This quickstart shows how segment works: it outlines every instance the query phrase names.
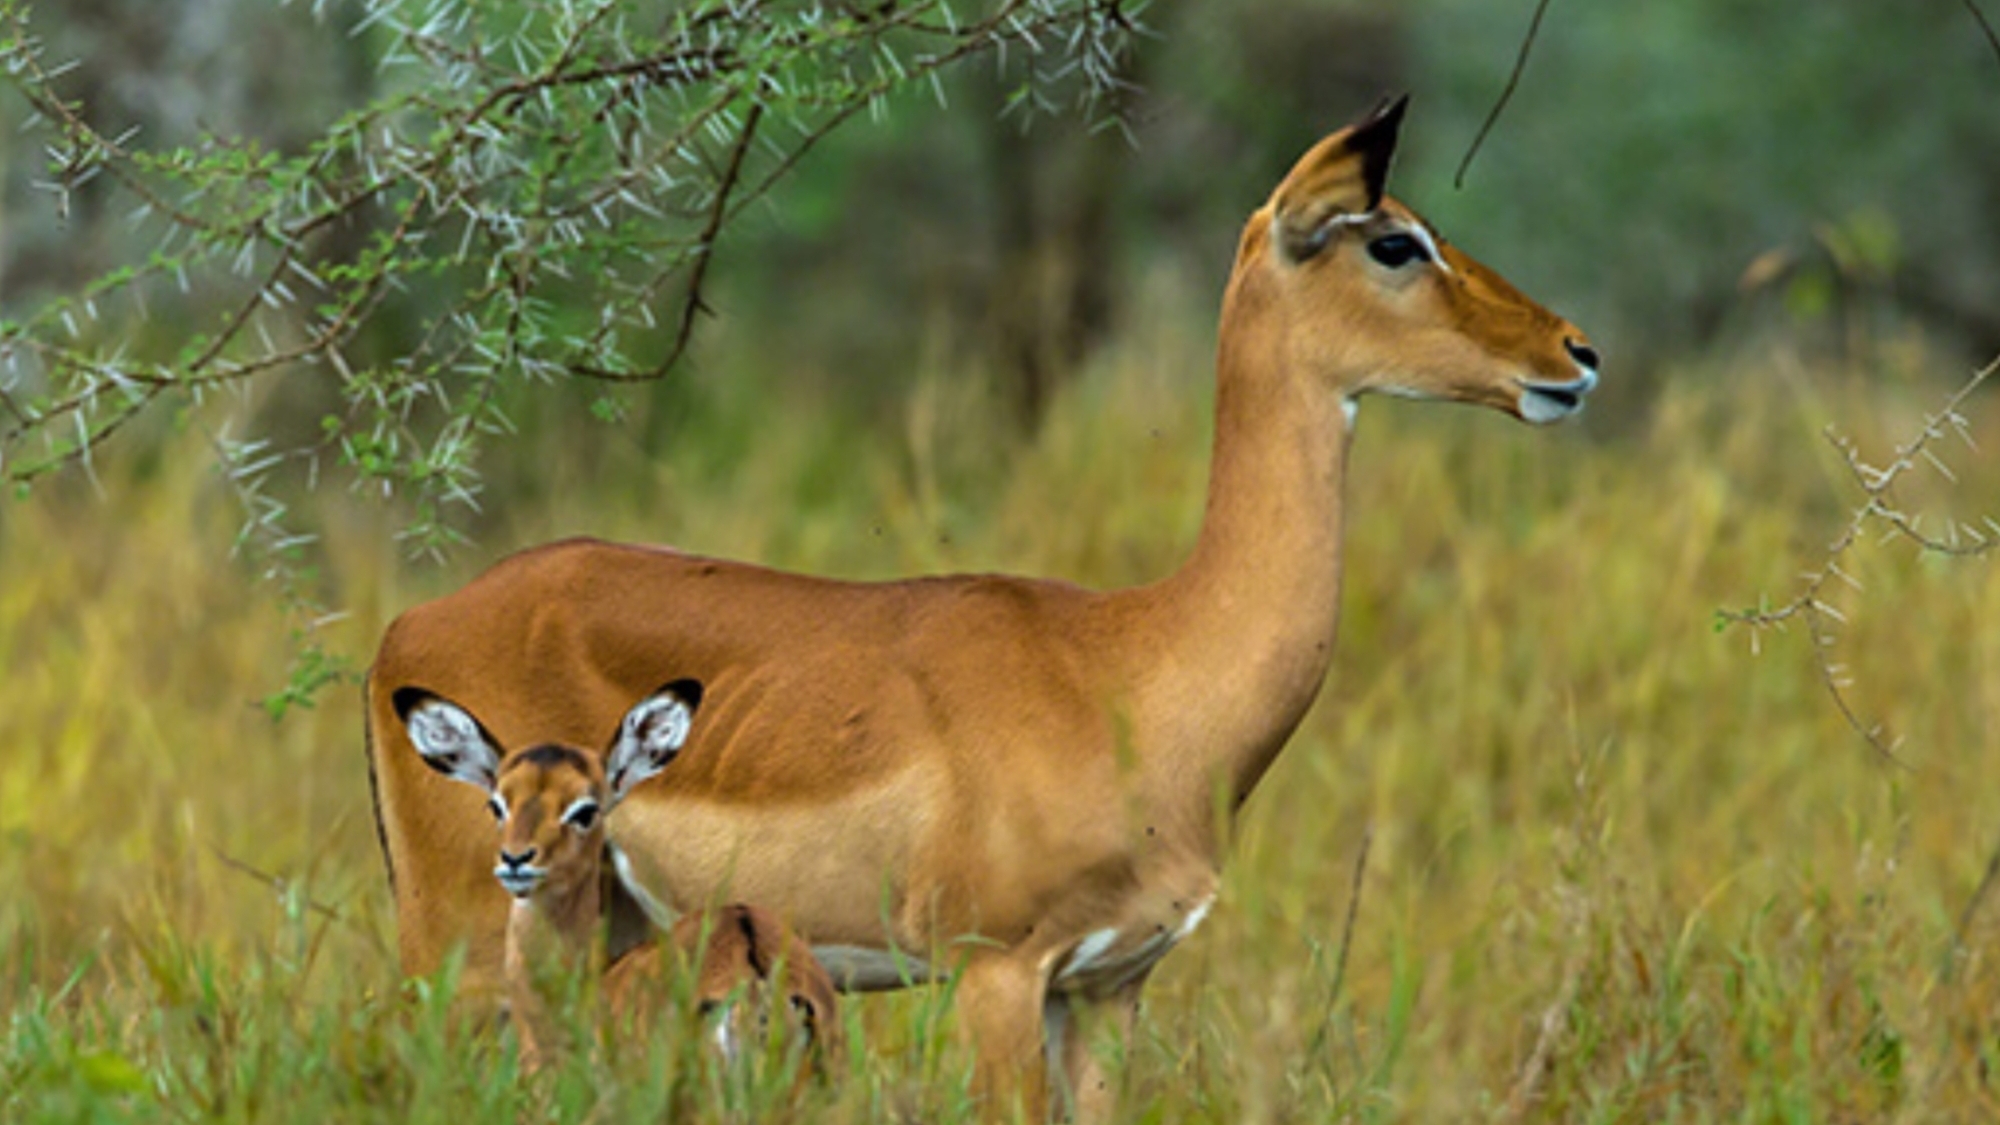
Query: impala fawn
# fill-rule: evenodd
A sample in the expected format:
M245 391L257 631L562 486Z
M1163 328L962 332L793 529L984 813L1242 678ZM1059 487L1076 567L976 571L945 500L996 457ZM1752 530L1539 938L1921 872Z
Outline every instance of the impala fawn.
M601 960L606 816L633 786L664 769L686 739L700 687L684 681L662 689L629 710L610 749L602 756L551 743L506 753L469 712L422 691L409 693L402 713L413 743L433 769L484 790L501 834L494 876L513 899L507 923L504 977L524 1061L531 1070L546 1062L550 1034L549 997L561 972L589 971ZM834 984L806 945L774 914L754 906L738 904L680 918L667 933L667 945L692 973L694 1007L708 1023L714 1046L725 1061L734 1063L762 1038L780 992L792 1042L810 1047L816 1069L841 1048ZM603 970L602 993L620 1030L639 1028L652 1009L648 1001L667 995L669 965L657 941L627 951Z

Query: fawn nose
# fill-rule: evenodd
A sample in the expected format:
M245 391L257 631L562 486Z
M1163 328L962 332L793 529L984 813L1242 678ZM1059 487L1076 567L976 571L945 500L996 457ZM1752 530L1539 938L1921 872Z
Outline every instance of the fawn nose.
M511 852L503 847L499 851L499 859L502 867L518 870L527 866L533 861L537 854L537 849L531 846L520 852Z

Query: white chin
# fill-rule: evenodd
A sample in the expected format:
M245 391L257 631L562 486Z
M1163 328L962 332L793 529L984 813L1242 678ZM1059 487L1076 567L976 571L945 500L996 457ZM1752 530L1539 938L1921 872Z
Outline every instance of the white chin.
M1547 424L1560 421L1580 411L1586 398L1598 383L1597 372L1588 368L1580 368L1579 377L1568 382L1521 381L1521 393L1516 405L1522 419L1533 424Z
M1531 389L1523 391L1518 403L1519 415L1527 422L1540 425L1561 421L1582 410L1581 396L1560 392L1552 393Z

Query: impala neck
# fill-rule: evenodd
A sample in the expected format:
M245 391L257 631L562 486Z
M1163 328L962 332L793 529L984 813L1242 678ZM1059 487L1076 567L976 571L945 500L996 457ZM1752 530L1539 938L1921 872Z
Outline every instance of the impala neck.
M1204 809L1222 784L1238 804L1259 781L1316 698L1330 662L1340 599L1344 472L1352 425L1343 394L1287 361L1286 323L1256 253L1242 253L1225 298L1218 343L1216 421L1207 507L1197 545L1182 570L1155 588L1158 629L1151 631L1172 655L1155 711L1195 734L1167 739L1164 781L1178 790L1198 783ZM1189 708L1199 709L1203 722L1187 723Z

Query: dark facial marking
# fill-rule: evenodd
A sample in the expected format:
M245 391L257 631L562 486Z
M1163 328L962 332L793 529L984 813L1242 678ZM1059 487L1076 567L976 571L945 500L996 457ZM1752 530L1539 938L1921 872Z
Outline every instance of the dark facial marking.
M590 771L588 758L576 749L555 744L544 744L522 752L508 763L509 769L516 763L530 764L546 769L551 769L566 765L588 775Z

